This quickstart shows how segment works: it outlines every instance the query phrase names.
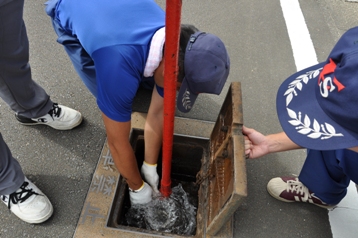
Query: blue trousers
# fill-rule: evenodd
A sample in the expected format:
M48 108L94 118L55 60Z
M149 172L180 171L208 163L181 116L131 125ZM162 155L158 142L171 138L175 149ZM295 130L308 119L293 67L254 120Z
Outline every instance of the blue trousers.
M338 204L345 196L347 192L347 188L351 180L356 183L358 183L358 153L345 149L340 150L324 151L308 150L307 157L299 176L299 180L313 192L323 201L328 204Z

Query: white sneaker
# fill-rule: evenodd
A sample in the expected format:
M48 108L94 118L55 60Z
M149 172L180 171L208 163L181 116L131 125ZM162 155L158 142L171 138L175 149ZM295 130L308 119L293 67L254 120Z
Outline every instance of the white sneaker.
M29 223L41 223L45 221L50 218L53 213L53 208L51 203L47 197L34 184L25 177L25 181L19 189L13 193L9 195L1 195L0 198L8 207L12 213L13 213L17 216L22 220Z
M281 201L286 202L301 202L310 203L323 208L330 209L335 207L336 205L332 204L328 204L324 202L319 198L311 191L296 177L278 177L270 180L267 185L267 190L271 196Z
M45 115L41 117L37 118L28 118L15 114L16 119L23 125L47 125L55 129L60 130L69 130L81 124L83 118L82 117L81 113L75 110L65 106L54 103L52 109Z

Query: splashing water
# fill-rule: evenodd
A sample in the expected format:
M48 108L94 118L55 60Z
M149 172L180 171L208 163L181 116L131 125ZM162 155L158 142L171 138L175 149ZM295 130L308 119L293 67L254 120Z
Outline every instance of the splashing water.
M180 184L172 189L172 193L168 199L161 196L153 198L153 199L149 204L141 205L133 205L125 215L128 225L161 232L168 232L183 235L193 235L196 228L196 208L189 203L188 197L181 184Z

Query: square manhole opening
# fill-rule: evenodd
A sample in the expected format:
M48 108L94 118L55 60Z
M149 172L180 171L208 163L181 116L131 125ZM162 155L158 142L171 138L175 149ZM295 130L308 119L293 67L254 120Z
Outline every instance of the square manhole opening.
M194 234L189 234L194 237L198 232L198 228L202 223L202 214L199 214L201 209L197 209L200 203L204 198L200 198L199 193L200 185L196 185L197 175L202 168L202 164L209 158L209 139L178 135L174 135L173 140L173 152L171 172L172 187L176 186L180 183L185 191L188 195L189 201L196 209L197 223ZM142 228L128 225L125 216L130 207L130 203L128 190L128 186L124 179L121 177L116 190L116 194L114 198L108 220L107 226L118 229L136 233L143 233L161 235L167 235L172 233L167 233L152 231ZM132 129L130 140L132 147L133 147L139 168L141 168L144 158L144 131L141 129ZM157 172L161 180L162 165L161 159L162 155L160 152L159 156Z

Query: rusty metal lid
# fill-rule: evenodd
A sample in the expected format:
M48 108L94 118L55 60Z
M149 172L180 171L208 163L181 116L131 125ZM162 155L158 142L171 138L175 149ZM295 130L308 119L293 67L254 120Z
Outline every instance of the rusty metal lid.
M232 82L229 89L225 100L223 104L210 137L210 161L207 167L207 173L211 175L207 177L207 191L206 234L209 235L215 235L221 228L228 221L247 195L247 185L246 166L244 146L244 137L242 133L243 117L242 108L241 85L239 82Z

